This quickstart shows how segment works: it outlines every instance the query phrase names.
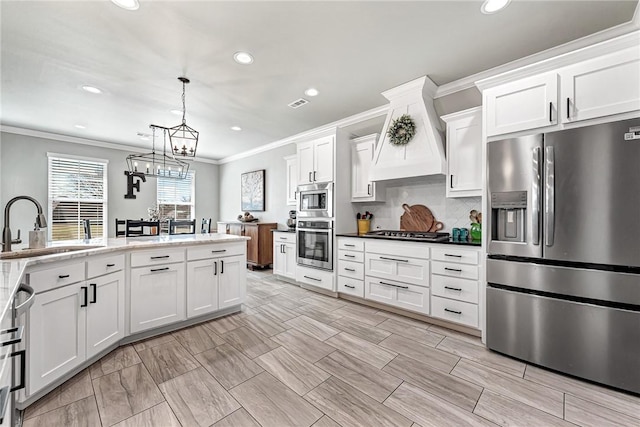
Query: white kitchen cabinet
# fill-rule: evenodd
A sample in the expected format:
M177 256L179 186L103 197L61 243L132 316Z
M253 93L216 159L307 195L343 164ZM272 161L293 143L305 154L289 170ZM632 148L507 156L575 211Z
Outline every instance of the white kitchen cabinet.
M308 285L325 289L330 291L334 291L334 275L333 271L329 271L306 267L297 264L296 269L296 281Z
M219 309L240 305L245 301L246 264L246 258L243 256L235 256L231 257L225 257L220 259L219 284Z
M561 86L561 104L563 112L561 116L562 123L566 123L640 110L640 49L634 47L564 68L560 70Z
M130 291L131 320L130 325L131 333L135 333L180 321L185 319L185 266L183 262L178 263L131 268Z
M28 315L28 374L27 395L33 394L79 365L86 360L86 323L88 297L87 288L84 283L76 283L48 291L43 293L37 294Z
M453 322L476 328L478 327L479 318L478 305L437 296L433 296L431 301L432 307L432 316Z
M486 124L486 131L487 137L555 125L558 121L558 72L550 72L544 74L533 76L485 90Z
M447 170L446 183L446 197L469 197L482 196L482 106L447 115L442 117L447 126L446 133Z
M219 306L218 296L219 292L218 276L219 270L219 260L215 259L206 259L197 261L189 261L187 264L187 318L198 316L217 310Z
M119 271L88 280L86 284L88 288L88 304L86 308L86 358L88 359L94 356L119 342L125 335L125 284L124 271Z
M324 183L333 181L334 151L334 145L335 137L331 135L314 140L298 143L297 148L298 185L303 185L313 183Z
M298 176L297 159L296 155L292 155L284 157L286 164L286 189L287 193L286 200L287 205L297 205L297 194Z
M406 283L393 280L382 279L367 276L365 280L365 297L364 298L398 307L404 309L429 315L430 311L430 302L429 287L417 286Z
M421 286L428 286L429 282L429 261L424 259L419 259L407 257L401 257L394 255L389 255L371 254L367 252L365 255L365 275L372 276L385 279L396 280Z
M296 234L287 232L274 232L273 255L274 253L273 273L277 275L295 280L295 273L297 261L296 258Z
M384 201L384 188L377 188L377 186L382 184L370 181L370 170L373 163L373 158L378 134L373 134L351 140L351 196L352 202L373 202Z

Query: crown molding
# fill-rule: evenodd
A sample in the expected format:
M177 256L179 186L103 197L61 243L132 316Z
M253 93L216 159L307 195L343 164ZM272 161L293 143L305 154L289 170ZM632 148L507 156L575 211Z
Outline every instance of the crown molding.
M335 130L335 128L343 128L371 119L385 115L389 109L389 105L384 105L348 117L316 128L279 140L273 142L259 147L218 160L218 164L223 164L235 161L287 145L292 143L299 142L306 139L310 139Z
M460 118L466 117L480 112L481 114L483 107L479 105L478 107L474 107L460 111L441 116L440 119L447 123L454 121Z

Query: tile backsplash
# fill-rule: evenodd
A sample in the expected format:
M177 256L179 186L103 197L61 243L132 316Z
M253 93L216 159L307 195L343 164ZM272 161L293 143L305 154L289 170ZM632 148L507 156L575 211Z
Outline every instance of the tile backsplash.
M400 226L400 218L404 211L401 205L406 204L410 205L421 204L429 208L437 221L443 222L444 226L443 231L451 232L451 228L460 227L470 228L469 212L474 209L481 211L481 197L451 198L446 198L446 177L442 175L435 175L387 182L385 203L352 203L354 213L369 211L374 215L371 226L372 230L379 229L387 229L398 230Z

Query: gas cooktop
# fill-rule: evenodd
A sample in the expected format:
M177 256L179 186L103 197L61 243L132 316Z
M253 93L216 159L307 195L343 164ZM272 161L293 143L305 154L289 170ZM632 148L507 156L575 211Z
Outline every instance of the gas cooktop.
M407 240L434 242L449 241L449 233L439 232L402 231L391 230L379 230L367 233L361 237L390 239Z

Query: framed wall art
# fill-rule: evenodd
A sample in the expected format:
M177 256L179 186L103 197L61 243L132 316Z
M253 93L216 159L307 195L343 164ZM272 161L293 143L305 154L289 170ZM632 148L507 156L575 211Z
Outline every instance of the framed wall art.
M265 170L262 169L241 174L241 211L265 211Z

